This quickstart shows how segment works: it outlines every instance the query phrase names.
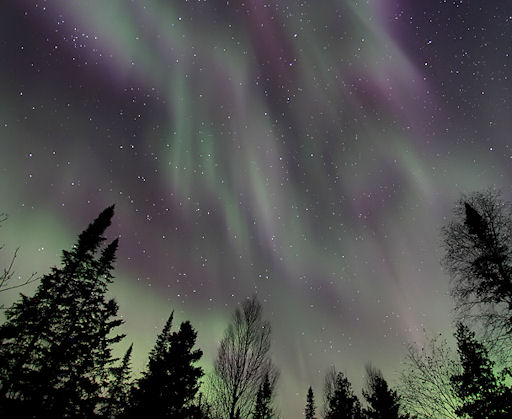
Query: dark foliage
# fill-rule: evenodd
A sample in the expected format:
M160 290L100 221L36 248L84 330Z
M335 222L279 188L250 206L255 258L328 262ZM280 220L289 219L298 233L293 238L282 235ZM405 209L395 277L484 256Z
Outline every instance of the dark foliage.
M107 394L104 401L104 404L101 409L101 415L106 418L115 418L120 416L124 411L129 402L129 398L131 387L131 368L130 363L133 343L128 349L123 357L120 365L112 368L111 371L107 390Z
M182 322L178 331L172 331L172 312L150 353L147 368L136 382L131 382L131 345L119 363L112 356L112 346L124 337L113 333L122 322L117 316L118 307L115 300L106 298L118 244L116 240L106 245L104 235L113 215L113 207L109 207L80 235L76 244L70 251L63 251L62 266L43 276L32 298L22 295L6 312L6 321L0 327L0 417L35 418L127 418L240 419L244 418L267 419L277 416L272 403L278 372L269 358L271 325L262 319L262 307L255 297L247 300L237 309L221 343L210 383L208 398L199 393L203 371L197 364L203 352L194 348L197 334L188 321ZM389 387L380 370L367 366L367 381L363 393L367 405L363 410L346 376L332 368L326 376L324 409L326 419L408 419L410 414L415 417L512 418L511 372L505 367L498 375L494 356L489 355L489 345L459 321L456 331L458 360L454 357L445 343L431 340L428 348L410 348L399 393ZM456 219L443 230L446 253L444 261L452 276L454 298L460 315L479 322L490 329L492 337L506 345L512 337L512 206L501 201L499 195L489 192L474 194L462 201L456 211ZM16 252L10 264L0 276L0 292L30 283L10 284ZM304 414L307 419L314 419L316 406L313 391L309 386Z
M489 418L508 418L512 416L512 392L504 383L503 377L497 377L493 372L494 364L489 358L487 348L477 340L474 333L461 323L458 323L456 333L458 352L462 366L462 373L452 376L452 383L455 391L463 401L461 406L456 412L460 417Z
M263 381L258 390L256 400L255 408L254 412L253 419L271 419L273 416L273 412L271 404L272 398L272 394L273 390L268 374L266 374Z
M354 394L350 383L343 373L338 372L336 378L333 390L329 399L328 410L326 414L326 419L354 419L363 418L360 403L358 399Z
M498 193L491 191L474 193L463 198L455 208L453 221L443 228L445 255L443 263L452 276L452 292L458 313L467 320L475 320L484 326L493 344L505 340L507 345L512 335L511 311L512 307L512 208L510 204L503 201Z
M6 321L0 328L0 403L5 412L9 412L13 406L18 417L26 415L61 417L93 417L96 407L102 400L103 387L112 362L111 345L123 338L119 335L111 337L111 332L123 322L116 318L118 307L115 301L106 299L107 288L112 281L111 272L117 246L117 239L102 248L103 234L110 224L114 207L108 207L79 237L78 243L69 251L63 251L62 267L53 269L43 277L33 297L23 296L6 311Z
M203 376L203 369L194 365L202 357L202 351L198 349L193 349L196 340L197 334L188 321L182 322L178 332L171 332L173 318L173 314L171 314L157 340L155 346L150 353L148 366L133 391L132 404L128 411L128 417L139 418L149 414L153 417L164 418L201 418L201 410L195 401L200 385L199 379Z
M314 395L313 391L311 387L310 386L307 393L307 397L305 411L305 418L308 419L313 419L315 416L315 408Z
M409 416L400 414L400 398L396 391L390 389L380 370L376 369L370 365L367 365L366 370L367 378L366 387L363 391L363 395L369 406L362 411L368 419L408 419Z

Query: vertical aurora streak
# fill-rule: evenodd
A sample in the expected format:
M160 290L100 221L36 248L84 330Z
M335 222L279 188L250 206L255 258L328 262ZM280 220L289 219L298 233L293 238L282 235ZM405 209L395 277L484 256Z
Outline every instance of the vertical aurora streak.
M207 369L234 305L256 292L273 327L273 356L282 373L277 395L284 418L301 413L309 384L320 395L323 375L329 364L337 364L358 388L369 359L393 382L406 342L421 339L423 329L450 331L448 280L440 270L440 229L460 193L490 187L501 188L510 199L512 151L510 147L512 7L499 2L416 2L403 0L273 1L34 1L22 0L2 5L0 48L0 190L4 199L0 209L11 216L0 232L8 250L21 245L18 272L42 272L59 262L59 250L70 246L77 234L103 207L116 202L116 215L111 234L121 236L114 291L126 321L127 342L134 341L135 368L140 370L155 336L171 310L197 327ZM5 263L8 252L1 253L0 262Z

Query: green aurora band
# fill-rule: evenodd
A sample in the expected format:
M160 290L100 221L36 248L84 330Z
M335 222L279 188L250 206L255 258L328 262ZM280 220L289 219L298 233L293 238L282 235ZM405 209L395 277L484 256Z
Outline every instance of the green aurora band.
M24 0L8 6L0 19L3 43L0 47L11 66L0 66L0 130L1 210L11 216L0 231L6 247L0 254L0 266L4 266L15 247L21 248L16 268L21 277L59 263L60 251L71 246L78 234L105 206L116 202L116 217L109 234L121 237L113 294L119 302L127 336L118 352L134 342L134 370L143 370L146 356L171 309L178 321L189 319L198 331L198 345L206 352L201 364L210 371L219 341L237 303L256 292L273 327L273 358L281 370L277 399L284 417L297 417L302 410L309 384L320 402L324 372L332 364L345 371L357 390L361 387L365 362L372 361L393 384L408 342L422 342L424 329L451 334L449 283L439 264L441 256L439 231L460 193L493 186L510 196L510 90L499 74L510 60L506 47L484 52L470 36L457 42L451 34L464 27L450 5L422 6L414 2L382 0L313 2L309 1L77 1L51 0L40 3ZM471 73L471 65L450 61L456 41L466 53L487 57L478 77ZM464 5L460 14L478 21L499 41L487 15ZM8 303L17 296L13 293L0 297Z

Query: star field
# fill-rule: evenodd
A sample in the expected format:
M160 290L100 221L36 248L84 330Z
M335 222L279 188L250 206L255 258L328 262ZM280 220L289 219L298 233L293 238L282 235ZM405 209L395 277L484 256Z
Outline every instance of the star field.
M498 1L341 0L328 2L298 1L162 1L17 1L0 5L0 211L10 214L0 233L6 248L0 255L4 265L11 249L21 246L16 271L22 275L58 264L61 249L71 246L78 233L107 205L117 204L111 236L121 236L112 294L118 299L128 335L123 344L134 341L134 370L141 370L154 339L173 308L179 320L189 319L198 331L198 345L205 353L203 365L210 370L218 342L237 303L256 292L273 327L273 359L282 372L276 396L284 418L300 416L309 384L320 401L324 372L333 363L360 389L366 361L372 361L393 384L408 342L421 341L424 329L451 334L449 281L439 264L442 253L439 231L461 193L495 187L511 198L512 5Z

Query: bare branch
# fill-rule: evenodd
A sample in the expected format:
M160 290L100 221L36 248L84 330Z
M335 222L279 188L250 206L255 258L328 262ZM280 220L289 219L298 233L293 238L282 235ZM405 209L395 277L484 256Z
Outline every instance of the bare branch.
M512 340L512 205L502 200L500 193L492 190L477 192L462 198L455 207L453 220L442 229L444 252L443 265L450 274L452 287L451 292L455 302L455 308L458 315L457 319L480 327L483 340L488 344L491 351L496 350L495 344L504 345L510 349Z
M331 365L327 371L324 378L324 386L322 411L324 416L328 416L329 406L329 402L331 398L335 388L336 384L336 379L338 372L335 366Z
M14 267L18 254L19 248L16 248L6 268L5 267L0 275L0 293L23 287L39 279L36 275L36 273L33 273L27 278L18 283L13 283L14 271ZM0 227L3 222L7 220L7 215L3 213L0 213ZM0 305L0 309L5 309L4 304ZM2 250L5 246L1 245L0 250Z
M237 308L233 316L233 320L226 330L225 335L220 344L217 358L214 365L214 371L210 380L211 391L217 404L214 408L220 417L233 419L237 418L248 417L253 407L258 389L267 374L273 387L277 379L278 374L269 357L271 328L269 322L263 320L261 304L254 297L243 302L241 308Z
M453 391L450 380L451 376L460 372L460 366L455 351L450 348L445 340L439 336L427 338L428 342L426 347L419 347L411 344L408 349L408 354L404 363L404 369L401 374L398 390L401 396L401 403L408 412L420 418L431 418L436 417L457 418L455 411L462 403Z

